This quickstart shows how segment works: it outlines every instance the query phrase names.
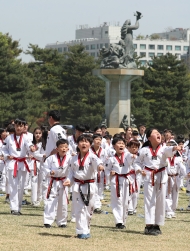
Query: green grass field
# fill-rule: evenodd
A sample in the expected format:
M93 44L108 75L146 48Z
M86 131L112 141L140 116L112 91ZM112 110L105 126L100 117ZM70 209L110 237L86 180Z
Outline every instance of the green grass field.
M177 210L177 219L166 219L165 226L161 228L163 233L158 236L146 236L143 234L144 228L144 218L140 218L138 214L144 214L143 209L143 195L140 195L140 197L138 205L137 215L128 217L125 230L117 230L115 227L113 215L110 207L106 207L110 203L109 198L109 192L105 191L106 201L103 206L103 210L108 211L108 214L93 215L91 223L91 238L87 240L79 240L75 234L75 223L70 223L70 204L69 209L68 227L64 229L58 228L55 223L50 229L43 228L43 207L34 208L30 205L23 206L22 212L23 216L12 216L10 213L9 205L4 202L5 196L0 197L0 220L1 224L0 235L0 251L26 251L38 250L42 251L61 250L65 251L69 250L86 251L91 251L96 250L100 251L123 250L140 251L144 250L149 251L171 251L169 250L190 251L190 211L185 210L188 204L188 198L184 192L180 191L180 198L178 208L184 208L184 211ZM31 197L25 197L29 202Z

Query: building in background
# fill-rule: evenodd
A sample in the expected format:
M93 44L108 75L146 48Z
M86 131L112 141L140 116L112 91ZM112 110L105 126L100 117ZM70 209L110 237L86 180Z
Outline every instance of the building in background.
M140 61L142 65L145 65L152 62L152 57L157 56L161 56L167 54L168 52L178 57L178 59L184 58L187 54L189 49L190 37L190 29L177 28L163 33L155 33L150 36L142 37L144 36L137 36L133 41L135 49L136 54L141 57L139 61ZM52 48L56 49L61 53L68 51L69 46L82 43L85 47L86 51L93 57L98 58L99 54L99 50L104 47L108 48L111 43L118 43L120 39L121 33L120 35L121 27L118 23L114 25L111 25L105 22L104 24L97 27L93 27L91 28L86 25L80 25L78 29L76 29L75 34L75 40L62 42L58 42L46 45L46 48Z

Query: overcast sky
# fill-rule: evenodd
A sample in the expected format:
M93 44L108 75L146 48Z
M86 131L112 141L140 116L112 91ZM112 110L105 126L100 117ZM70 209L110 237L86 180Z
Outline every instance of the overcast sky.
M142 12L143 17L140 21L140 28L134 32L134 35L142 34L143 35L149 35L155 32L163 32L167 27L180 28L190 28L190 0L119 0L121 1L113 0L44 0L0 0L0 8L1 12L0 17L0 32L10 34L14 40L20 40L20 47L26 50L29 43L36 44L44 48L46 44L71 40L75 39L75 30L77 26L87 24L91 27L95 27L98 26L104 22L116 23L123 24L126 19L131 19L133 25L135 21L134 13L136 10ZM31 58L27 56L23 56L23 61L28 62Z

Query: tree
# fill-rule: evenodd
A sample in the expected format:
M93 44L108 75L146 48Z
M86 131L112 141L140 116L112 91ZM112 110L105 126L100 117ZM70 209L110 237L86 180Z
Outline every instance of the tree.
M160 57L154 57L152 63L149 68L145 70L144 83L144 97L149 103L149 108L152 118L149 125L162 129L168 128L173 130L177 133L181 133L187 131L188 125L190 125L190 112L189 108L190 102L190 97L189 93L190 83L188 78L187 69L184 63L171 54L167 54Z
M22 51L19 47L19 42L13 40L9 34L4 34L0 33L0 101L0 111L1 127L6 120L13 119L17 117L26 117L27 113L26 105L27 106L26 96L28 85L29 80L25 73L25 66L23 66L20 59L18 59Z
M105 86L104 82L100 80L96 77L92 75L92 70L98 67L93 57L89 56L89 55L85 50L84 46L82 44L69 47L69 52L65 53L66 59L64 66L63 83L64 81L64 95L61 96L61 101L64 118L65 123L70 123L74 124L81 123L88 123L93 127L100 123L102 114L104 114L105 94Z

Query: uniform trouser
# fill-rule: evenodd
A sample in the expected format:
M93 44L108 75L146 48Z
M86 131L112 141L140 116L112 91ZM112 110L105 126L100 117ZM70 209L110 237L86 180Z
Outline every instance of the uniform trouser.
M98 194L101 200L102 198L103 200L104 186L104 173L105 175L104 171L100 171L100 177L99 184L96 180L96 183Z
M1 164L0 165L0 190L4 192L5 192L6 188L6 179L5 164L3 163Z
M116 224L120 223L125 224L126 222L128 211L129 192L129 185L126 179L120 186L119 188L120 190L120 197L117 197L116 191L116 187L115 185L111 183L111 205Z
M71 208L71 218L75 218L75 208L73 203L72 201ZM69 190L72 195L73 187L74 186L72 186L68 188L70 189ZM72 198L72 200L73 200L73 199Z
M30 175L31 179L31 200L32 202L41 201L42 197L42 175L40 171L38 171L36 176L34 175L34 171L31 171L31 177Z
M48 187L49 178L47 177L46 176L44 170L43 172L43 168L41 171L42 181L42 198L44 202L45 205L46 203L46 199Z
M95 199L94 204L94 209L100 209L102 207L102 203L101 203L99 194L98 193L98 186L96 182L95 187L94 201Z
M90 197L89 204L87 207L84 203L79 192L73 192L72 197L73 195L72 201L74 208L75 206L76 224L76 234L89 234L90 232L90 222L92 217L94 205L95 197L94 199L94 194L92 195L91 193ZM85 197L87 196L85 195L84 195Z
M136 183L137 182L138 191L136 193L136 191L132 193L129 197L129 200L128 211L135 211L137 207L137 204L140 191L141 179L137 179ZM134 191L135 189L135 182L133 185Z
M26 177L24 188L24 190L31 189L31 173L27 172Z
M56 187L52 188L49 198L47 199L46 200L45 208L44 213L44 224L49 224L51 225L54 221L56 216L56 222L58 226L65 224L66 226L67 222L67 217L68 191L68 187L61 187L57 184L56 183ZM53 181L57 183L63 181Z
M171 183L170 187L170 191L172 192L168 193L168 188L167 186L166 195L166 213L169 214L174 215L175 211L177 207L178 202L179 190L176 183L175 183L172 185Z
M165 217L165 207L166 189L166 183L162 183L160 189L160 184L159 182L155 182L154 186L149 182L145 181L144 184L144 194L145 214L145 223L148 224L164 225Z
M13 170L8 170L8 178L9 182L10 196L9 195L10 201L10 209L16 211L20 211L21 209L23 197L24 188L26 177L27 171L23 171L19 170L17 171L17 175L14 179L13 174Z

